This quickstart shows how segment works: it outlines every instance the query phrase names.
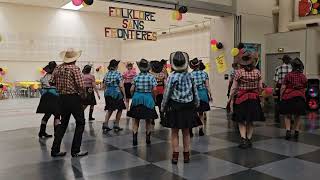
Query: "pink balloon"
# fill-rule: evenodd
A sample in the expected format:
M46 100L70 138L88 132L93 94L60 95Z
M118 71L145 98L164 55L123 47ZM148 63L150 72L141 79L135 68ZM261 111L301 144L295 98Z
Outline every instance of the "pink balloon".
M217 40L213 39L212 41L211 39L211 45L216 45L217 44Z
M6 86L3 86L2 90L3 88L3 91L7 91L8 90Z
M78 6L80 6L83 2L83 0L72 0L73 5Z
M268 87L264 89L267 96L268 95L272 95L273 91L273 88L269 87Z

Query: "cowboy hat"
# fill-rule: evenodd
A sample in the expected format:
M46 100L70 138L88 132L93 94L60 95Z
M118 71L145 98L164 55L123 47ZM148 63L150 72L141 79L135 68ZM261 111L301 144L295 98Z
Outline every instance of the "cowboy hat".
M150 66L149 62L145 59L141 59L138 63L137 61L137 65L141 72L146 72L150 70Z
M156 73L160 73L163 69L164 65L161 61L151 61L150 64L152 71Z
M171 53L170 56L170 63L172 67L173 70L176 71L184 71L188 69L189 59L189 55L187 53L178 51L177 52Z
M108 69L110 70L114 70L119 64L121 62L114 59L112 59L109 64Z
M243 66L247 66L255 63L256 59L257 59L256 54L249 51L246 51L240 58L238 61L239 64Z
M299 58L294 58L296 59L291 60L290 64L291 64L293 71L296 71L303 72L304 68L304 64L303 63Z
M78 60L82 53L82 51L75 51L75 50L71 48L65 51L62 51L60 54L60 56L64 63L70 63Z
M190 68L193 69L194 69L198 68L200 64L200 60L197 58L193 58L195 59L191 60L189 64L190 64Z
M287 62L292 60L292 58L288 55L283 55L283 57L281 58L277 58L284 61L288 61Z

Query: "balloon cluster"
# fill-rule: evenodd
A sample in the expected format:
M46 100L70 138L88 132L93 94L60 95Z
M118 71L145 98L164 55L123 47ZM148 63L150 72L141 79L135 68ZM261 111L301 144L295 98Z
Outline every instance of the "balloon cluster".
M179 8L179 9L172 12L172 20L174 20L181 21L183 18L183 14L187 13L188 12L188 8L186 6L182 6L180 7Z
M217 41L216 39L212 39L211 42L211 47L212 51L215 51L223 49L223 47L224 47L222 43Z
M243 43L239 43L238 47L236 48L232 48L231 53L232 56L235 57L239 55L244 53L245 52L245 48Z
M5 68L0 67L0 75L4 76L5 74L6 76L8 70L9 69Z
M89 6L93 4L94 0L72 0L73 5L78 6L82 5L85 6Z

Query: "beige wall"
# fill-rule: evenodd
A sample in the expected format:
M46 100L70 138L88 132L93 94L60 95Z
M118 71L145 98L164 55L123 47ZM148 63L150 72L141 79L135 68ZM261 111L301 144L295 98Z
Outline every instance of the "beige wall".
M49 60L54 60L61 61L57 53L70 47L83 50L83 54L79 61L81 66L89 62L94 62L98 65L102 64L112 58L120 58L121 50L121 41L114 39L104 39L104 27L107 25L117 27L119 23L119 19L110 19L107 15L95 13L79 12L56 9L44 8L28 6L22 6L0 3L0 34L3 40L0 44L0 66L4 66L8 68L9 72L5 79L9 81L24 80L37 80L41 76L37 69L46 65Z

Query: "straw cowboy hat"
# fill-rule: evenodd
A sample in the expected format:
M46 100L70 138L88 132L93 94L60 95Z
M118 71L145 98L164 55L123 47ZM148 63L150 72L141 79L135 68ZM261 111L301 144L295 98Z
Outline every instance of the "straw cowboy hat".
M138 68L141 70L139 71L146 72L150 70L150 66L149 62L145 59L141 59L138 63L137 61Z
M188 69L189 61L189 55L187 53L178 51L178 52L171 53L170 58L170 63L172 67L173 70L176 71L184 71Z
M62 51L60 54L60 56L64 63L70 63L78 60L82 53L82 51L75 51L75 50L71 48L65 51Z

